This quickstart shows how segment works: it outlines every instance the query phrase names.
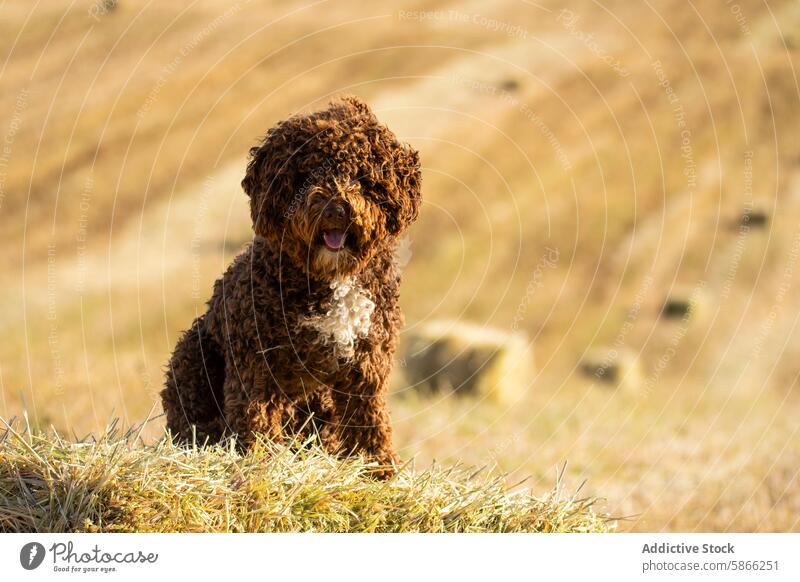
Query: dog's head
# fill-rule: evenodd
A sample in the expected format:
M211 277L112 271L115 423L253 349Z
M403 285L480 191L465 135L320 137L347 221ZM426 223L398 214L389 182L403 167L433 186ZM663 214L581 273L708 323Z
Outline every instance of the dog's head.
M242 185L249 198L255 233L273 241L311 277L326 280L355 273L386 244L391 245L405 228L416 219L421 201L419 155L411 146L401 143L387 127L380 123L367 105L356 97L345 97L334 101L323 111L291 117L269 130L261 145L250 150L250 159Z

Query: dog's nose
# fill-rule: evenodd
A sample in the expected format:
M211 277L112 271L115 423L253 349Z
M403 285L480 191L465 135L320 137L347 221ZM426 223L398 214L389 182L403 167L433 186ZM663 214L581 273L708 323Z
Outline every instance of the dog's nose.
M346 214L346 210L342 205L335 202L330 202L324 207L323 214L324 218L329 219L341 219L345 218Z

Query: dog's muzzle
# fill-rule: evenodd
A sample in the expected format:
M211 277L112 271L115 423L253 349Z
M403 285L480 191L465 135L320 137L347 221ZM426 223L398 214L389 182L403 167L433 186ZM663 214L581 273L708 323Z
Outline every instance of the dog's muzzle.
M323 241L326 248L332 251L339 251L344 247L346 240L346 232L340 229L323 230Z
M321 226L322 236L322 242L327 249L334 252L338 252L344 248L347 240L348 216L348 212L344 205L335 200L331 200L325 206L322 212L322 222Z

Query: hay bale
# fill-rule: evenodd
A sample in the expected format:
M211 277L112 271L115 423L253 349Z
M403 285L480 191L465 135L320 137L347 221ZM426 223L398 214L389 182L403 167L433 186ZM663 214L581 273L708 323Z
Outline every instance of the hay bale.
M519 81L513 78L508 78L501 81L500 86L501 90L509 93L516 92L520 86Z
M423 392L451 392L461 395L472 395L488 398L500 403L510 403L518 401L533 379L533 366L532 348L525 333L510 333L499 329L455 321L434 321L422 324L408 332L403 339L400 352L400 369L407 386Z
M702 312L702 308L705 303L705 296L700 288L692 290L686 289L678 289L673 291L665 300L661 310L661 317L665 319L674 320L695 320L699 319Z
M740 227L748 227L752 229L760 229L768 227L770 220L770 214L765 208L752 207L745 209L740 218Z
M662 316L667 319L681 319L691 317L694 306L691 300L685 297L668 297L665 301L662 311Z
M641 368L636 354L625 348L596 348L588 351L579 364L580 371L586 377L609 387L631 391L638 389L642 384L642 375Z

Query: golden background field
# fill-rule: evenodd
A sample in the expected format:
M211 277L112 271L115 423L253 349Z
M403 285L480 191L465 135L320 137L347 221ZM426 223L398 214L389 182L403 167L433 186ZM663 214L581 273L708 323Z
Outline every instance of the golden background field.
M399 136L420 150L424 166L424 209L410 236L411 261L405 271L403 302L409 329L430 319L452 318L527 332L536 352L536 371L514 405L494 404L485 399L399 394L391 400L397 443L404 458L498 466L538 491L548 489L564 460L568 486L606 498L608 512L630 518L621 530L800 530L799 437L800 197L800 7L795 1L577 3L567 11L550 1L386 3L342 2L120 2L116 7L98 2L6 2L0 9L0 245L2 304L0 311L0 417L28 415L30 424L81 438L119 416L126 425L142 422L156 403L166 361L179 333L202 308L214 281L251 235L245 197L239 188L248 149L278 119L323 105L335 94L349 92L364 97ZM589 350L616 344L639 357L642 380L621 391L582 374L579 364ZM659 317L666 296L697 296L698 312L687 324ZM739 217L750 206L768 214L766 227L742 229ZM148 424L144 436L152 441L164 430L160 418Z

